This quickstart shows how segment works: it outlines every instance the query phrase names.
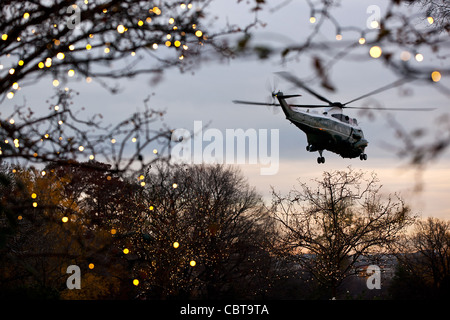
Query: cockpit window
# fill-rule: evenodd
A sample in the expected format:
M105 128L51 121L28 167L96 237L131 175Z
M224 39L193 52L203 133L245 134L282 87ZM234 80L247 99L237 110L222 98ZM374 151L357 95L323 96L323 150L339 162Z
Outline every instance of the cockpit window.
M349 117L345 115L341 114L332 114L332 116L338 119L343 122L348 123L349 123Z
M351 124L356 125L358 125L357 120L354 118L350 118L349 116L342 114L332 114L332 118L333 117L341 121L342 122Z

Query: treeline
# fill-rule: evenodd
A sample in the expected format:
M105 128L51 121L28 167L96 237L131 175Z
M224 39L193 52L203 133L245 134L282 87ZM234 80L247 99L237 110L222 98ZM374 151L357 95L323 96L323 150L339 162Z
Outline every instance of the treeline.
M0 178L0 298L5 299L282 299L378 298L389 299L448 298L450 294L450 223L439 219L418 220L400 197L382 194L376 176L350 169L326 173L311 187L305 183L285 196L274 191L272 204L264 203L261 197L246 181L240 171L232 167L217 165L174 166L161 162L134 176L119 174L103 163L91 161L61 166L52 163L42 170L2 164ZM370 274L363 272L368 265L381 264L376 258L395 254L395 275L387 281L382 277L382 290L369 290L365 284ZM80 268L80 289L70 289L68 283L75 275L67 272L67 268L74 265Z

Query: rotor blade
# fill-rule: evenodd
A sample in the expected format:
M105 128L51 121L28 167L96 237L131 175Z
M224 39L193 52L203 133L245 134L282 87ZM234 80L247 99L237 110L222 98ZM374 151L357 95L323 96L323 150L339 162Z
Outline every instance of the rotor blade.
M326 108L330 106L328 105L302 105L294 104L290 104L288 105L292 107L305 108Z
M437 108L390 108L376 107L370 108L372 107L344 107L347 109L353 109L372 110L383 110L402 111L432 111L436 109Z
M320 100L326 102L330 104L332 104L332 102L324 97L320 95L304 85L303 82L291 74L287 72L277 72L276 74L291 82L297 86L307 91L311 94L313 95Z
M278 104L272 103L256 102L248 101L236 100L231 101L236 104L241 104L254 105L271 106L281 106Z
M351 103L357 101L375 94L377 94L389 89L396 87L404 83L414 80L415 79L400 79L398 80L393 82L389 84L378 89L372 91L368 93L349 101L343 104L343 106L347 106L346 105Z

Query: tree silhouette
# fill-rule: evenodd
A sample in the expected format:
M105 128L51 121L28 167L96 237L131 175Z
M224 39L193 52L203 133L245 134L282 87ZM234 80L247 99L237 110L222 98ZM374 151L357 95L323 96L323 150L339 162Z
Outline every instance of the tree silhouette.
M172 167L164 165L153 168L140 178L143 185L140 196L145 207L140 213L122 217L117 227L118 235L129 234L123 238L123 244L130 252L128 256L133 265L132 272L139 281L138 292L139 296L156 298L177 297L203 298L244 297L251 298L264 292L266 277L270 271L270 258L263 247L266 238L272 230L260 198L247 184L240 173L233 169L222 166L178 166Z
M64 83L73 78L78 80L97 81L112 93L118 93L120 86L112 81L133 77L140 74L151 74L156 82L160 80L163 71L173 68L183 71L196 68L209 56L226 56L230 51L221 36L241 31L239 26L210 24L212 18L207 12L210 1L201 0L168 2L107 0L103 1L8 1L3 2L0 11L0 62L0 100L15 99L21 88L34 84L44 76L52 77L56 92L49 106L51 111L45 115L37 114L26 105L16 106L9 118L0 120L0 158L19 159L35 162L56 162L60 164L72 160L84 163L89 158L111 163L117 171L126 171L138 162L142 167L152 162L144 158L144 149L154 142L161 144L159 155L170 144L170 129L160 122L163 112L149 108L146 99L144 111L135 113L125 118L121 123L110 126L102 123L101 115L83 117L72 104L75 91L61 88Z
M14 58L10 66L5 64L1 76L0 94L15 91L13 84L18 83L20 87L35 77L40 77L44 74L51 74L56 79L62 80L77 74L85 78L108 79L130 77L143 73L160 73L165 69L176 66L182 70L198 65L200 56L205 46L215 49L221 54L227 54L222 42L216 38L221 35L236 32L237 26L210 26L210 17L205 13L210 2L202 0L168 2L107 0L103 1L56 1L51 3L43 1L8 1L4 3L0 12L0 28L2 32L0 46L0 58L11 54ZM125 60L131 54L146 59L147 63L137 63L141 59ZM114 91L118 88L102 82L108 88Z
M285 196L273 192L273 216L281 227L278 252L294 261L309 272L320 288L325 291L325 298L336 297L339 287L346 278L356 273L356 264L362 256L378 253L394 243L400 237L401 233L411 222L410 210L398 196L390 196L383 198L375 173L367 177L364 173L349 169L345 171L324 172L322 180L315 180L317 187L311 187L301 182L299 190L295 189Z
M401 299L444 299L449 297L450 293L450 272L449 268L450 256L450 225L448 221L438 219L430 217L425 220L421 220L417 221L415 228L411 234L399 242L398 254L399 265L395 280L391 288L391 292L394 298Z
M12 174L12 179L17 185L2 193L2 211L9 221L1 220L2 245L0 249L2 269L0 280L4 296L29 292L30 296L39 289L49 291L43 298L83 299L142 298L164 299L171 298L258 298L268 293L277 273L266 245L275 231L259 196L246 182L239 171L223 166L171 166L163 162L138 175L125 176L108 170L109 165L92 161L87 165L79 164L49 165L43 170L15 168L13 173L7 166L5 173ZM66 268L71 264L80 266L82 273L81 290L69 290L66 286Z
M85 299L111 298L117 296L120 288L120 260L113 262L115 257L108 254L112 247L112 240L109 230L105 230L90 222L97 216L84 208L81 199L90 194L89 190L80 190L74 187L79 179L87 174L91 176L102 171L91 169L79 170L78 174L64 166L64 170L46 167L44 172L33 168L25 169L17 167L9 171L11 184L7 192L2 193L2 204L1 235L3 239L0 249L1 261L1 273L0 282L3 298L37 298L41 299L67 297L78 297L74 292L70 293L66 286L66 270L69 265L78 265L82 271L83 294ZM102 187L111 190L108 185Z

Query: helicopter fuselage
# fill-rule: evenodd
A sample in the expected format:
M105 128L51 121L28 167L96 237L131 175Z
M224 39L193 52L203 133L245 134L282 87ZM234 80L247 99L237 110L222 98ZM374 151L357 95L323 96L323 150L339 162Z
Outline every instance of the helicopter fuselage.
M287 104L283 94L279 92L276 96L288 120L290 121L306 134L308 143L307 150L311 152L317 151L321 154L324 149L340 155L344 158L353 158L360 157L362 160L365 156L364 151L368 144L361 129L357 124L356 120L342 113L342 109L337 107L333 107L325 108L324 112L295 110Z

